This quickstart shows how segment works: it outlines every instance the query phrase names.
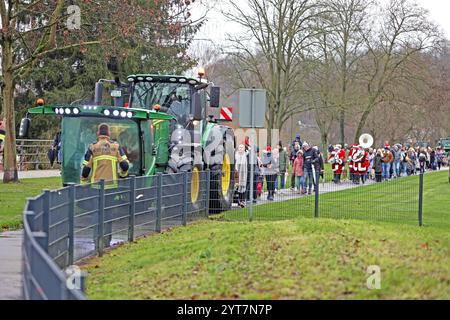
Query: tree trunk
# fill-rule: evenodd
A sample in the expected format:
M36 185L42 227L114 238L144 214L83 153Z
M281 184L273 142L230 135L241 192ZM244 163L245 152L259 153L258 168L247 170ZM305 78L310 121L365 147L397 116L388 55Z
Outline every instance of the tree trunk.
M271 144L272 138L272 129L274 129L275 122L276 120L274 111L270 108L269 112L269 116L267 122L267 135L266 140L267 138L265 145Z
M5 37L2 49L3 55L2 59L3 81L3 103L5 115L5 129L6 133L4 151L4 173L3 182L5 183L18 181L18 177L16 157L15 121L14 106L14 82L13 73L11 69L13 64L12 53L12 43L10 37Z
M345 144L345 111L343 108L340 112L339 118L340 134L340 143L343 147Z
M363 130L368 118L370 114L370 109L366 109L368 110L365 110L359 122L357 130L355 136L355 143L357 143L359 139L359 137L363 134Z
M326 132L322 132L321 135L322 151L322 153L324 154L325 158L328 150L328 133Z

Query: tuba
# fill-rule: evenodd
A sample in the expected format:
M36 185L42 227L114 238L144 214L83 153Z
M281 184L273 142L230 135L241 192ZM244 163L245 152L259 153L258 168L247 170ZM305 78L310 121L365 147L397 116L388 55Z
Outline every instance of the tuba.
M371 148L374 143L374 141L373 137L369 134L363 134L359 139L359 143L364 149L368 149Z
M353 155L352 160L352 161L357 163L362 161L364 157L365 153L364 151L359 150Z

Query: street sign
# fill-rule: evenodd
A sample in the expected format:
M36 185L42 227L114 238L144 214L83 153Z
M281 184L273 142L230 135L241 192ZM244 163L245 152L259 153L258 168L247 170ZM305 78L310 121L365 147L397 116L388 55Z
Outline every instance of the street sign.
M222 107L220 111L220 120L225 121L232 121L233 119L233 108L231 107Z
M245 128L265 128L265 118L267 102L266 94L266 90L260 89L239 89L239 123L240 127Z
M441 146L447 151L449 151L450 149L450 138L446 138L448 139L441 139L440 142Z

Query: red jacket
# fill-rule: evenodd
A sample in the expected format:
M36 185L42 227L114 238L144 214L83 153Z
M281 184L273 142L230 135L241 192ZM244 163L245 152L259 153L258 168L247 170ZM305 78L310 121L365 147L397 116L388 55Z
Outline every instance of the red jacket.
M303 157L297 157L294 162L293 167L293 171L296 177L300 177L304 175L303 165L304 161Z

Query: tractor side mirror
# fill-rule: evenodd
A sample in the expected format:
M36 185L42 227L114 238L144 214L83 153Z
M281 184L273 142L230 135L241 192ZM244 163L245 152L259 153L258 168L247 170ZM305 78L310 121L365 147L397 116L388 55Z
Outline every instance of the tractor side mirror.
M193 120L197 120L198 121L202 120L202 110L201 97L199 93L197 92L195 92L192 97L192 105L193 109L192 112L193 116Z
M95 99L94 104L98 106L102 104L103 90L103 83L99 82L96 82L95 87Z
M212 86L211 88L210 97L210 107L213 108L219 108L220 106L220 87L216 86Z
M31 122L31 120L30 119L26 117L27 118L23 118L21 121L19 132L19 138L23 139L24 138L28 138L29 134L29 130Z
M107 67L110 72L114 74L117 74L119 71L118 65L118 61L117 57L113 56L111 56L107 64Z

